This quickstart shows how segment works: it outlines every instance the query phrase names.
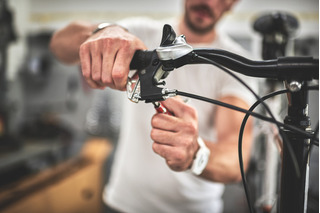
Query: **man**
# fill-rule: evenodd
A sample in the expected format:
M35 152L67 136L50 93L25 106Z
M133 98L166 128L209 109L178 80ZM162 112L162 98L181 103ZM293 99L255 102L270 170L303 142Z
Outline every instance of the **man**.
M123 110L123 120L120 136L109 183L104 193L104 200L109 207L121 212L222 212L221 196L223 192L223 183L239 181L241 177L238 164L237 145L238 134L243 114L223 108L194 100L187 103L182 102L179 98L170 98L162 103L174 116L163 114L155 114L153 107L149 104L142 103L134 104L127 101ZM74 22L54 34L51 43L51 49L60 60L69 63L80 63L83 75L91 87L103 89L107 87L125 91L130 62L135 51L141 49L154 49L160 44L163 23L141 18L119 21L117 25L107 25L97 30L97 25L80 22ZM215 29L217 22L234 4L237 0L185 0L185 15L178 21L169 21L178 35L184 33L189 44L196 47L201 46L224 49L243 54L242 50L233 42L229 38L219 34ZM167 79L166 87L198 94L232 104L244 108L248 108L248 99L252 98L241 85L229 76L212 66L206 65L194 65L183 67L171 73ZM250 121L245 131L243 150L245 164L249 161L252 132L252 125ZM208 163L202 168L195 168L198 153L204 153L208 148L210 151Z

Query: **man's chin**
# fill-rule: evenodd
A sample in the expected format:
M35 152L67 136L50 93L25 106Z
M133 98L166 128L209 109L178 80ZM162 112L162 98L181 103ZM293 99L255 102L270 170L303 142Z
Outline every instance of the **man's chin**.
M189 18L187 14L187 16L185 16L185 20L186 24L191 31L197 34L202 35L207 33L213 30L215 25L215 23L213 22L210 24L204 24L204 20L200 19L196 20L198 19L191 20L190 17Z
M206 26L202 26L204 27L194 24L188 24L189 29L193 32L197 34L202 35L207 34L207 33L212 31L214 29L214 25Z

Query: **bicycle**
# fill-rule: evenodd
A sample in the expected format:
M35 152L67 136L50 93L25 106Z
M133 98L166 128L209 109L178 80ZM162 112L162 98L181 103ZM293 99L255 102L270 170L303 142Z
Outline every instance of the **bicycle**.
M250 212L254 212L253 211L246 185L242 162L242 152L241 150L243 130L247 119L251 116L276 124L278 130L284 141L283 145L280 206L280 212L306 212L308 164L308 156L313 145L318 145L319 140L316 136L318 131L318 126L314 132L310 128L311 121L307 114L307 92L311 89L318 89L318 87L309 87L307 83L314 79L319 79L319 60L312 57L282 57L273 60L259 61L253 61L227 51L215 49L193 49L186 41L183 35L176 37L175 33L170 25L165 25L163 29L163 33L160 47L151 51L136 51L130 65L130 69L138 70L138 79L128 79L127 90L128 98L134 102L144 101L147 103L157 103L171 97L178 95L197 99L246 113L239 135L239 161L243 183L246 194ZM248 110L244 109L204 97L172 89L165 88L165 79L172 70L188 64L211 64L221 69L242 83L255 97L258 101ZM276 79L286 82L287 89L273 93L261 98L237 76L232 71L253 77ZM288 113L283 123L276 120L269 108L264 102L268 98L285 92L289 96ZM269 117L253 112L254 108L261 103L270 116Z

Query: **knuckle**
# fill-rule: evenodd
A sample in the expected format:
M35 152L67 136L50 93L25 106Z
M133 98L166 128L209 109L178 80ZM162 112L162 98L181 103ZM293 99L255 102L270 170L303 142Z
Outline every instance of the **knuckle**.
M182 151L180 151L176 153L175 156L175 160L178 162L184 162L186 158L186 154Z
M98 74L94 73L93 72L92 79L92 80L96 81L100 81L100 76Z
M83 75L85 79L90 79L91 75L89 71L88 71L83 68L82 71Z
M99 87L97 85L89 84L89 86L93 89L97 89Z
M111 43L112 43L109 38L105 38L107 39L103 39L101 43L101 46L105 49L107 50L108 48L108 46L109 48Z
M195 109L193 107L189 106L186 108L186 112L190 115L189 116L194 119L197 118L197 113Z
M152 146L152 150L156 153L158 153L158 144L157 143L153 143Z
M156 114L152 117L151 121L151 125L152 127L156 127L158 123L159 118L158 120L158 114Z
M93 42L92 42L91 46L90 44L90 49L95 52L97 52L101 46L101 41L97 40L99 41Z
M150 136L152 140L155 140L156 138L156 130L154 129L152 129L150 133Z
M105 84L109 85L113 83L112 78L108 77L102 77L102 79L101 80L103 84Z
M176 172L180 171L183 171L184 170L182 166L177 164L170 161L168 161L167 164L173 171L178 171Z
M167 160L166 162L169 167L174 170L175 170L177 166L175 162L171 160Z
M87 52L89 48L88 47L88 43L84 42L86 43L82 43L79 48L79 52L80 56L82 56Z
M91 88L96 89L97 87L97 85L90 80L89 79L85 81L87 82L87 83Z
M106 50L111 49L113 45L117 43L118 39L113 37L107 37L103 39L101 39L101 44L100 42L101 47L102 47Z
M184 143L185 147L190 147L193 143L193 138L189 137L188 138L184 140Z
M120 80L126 77L126 74L123 70L119 69L114 69L114 71L112 73L112 78L116 80Z
M195 134L197 131L197 129L193 122L186 122L185 125L185 127L187 131L188 132L192 134Z
M130 48L131 46L131 41L127 39L122 39L121 42L121 46L126 49Z
M156 118L154 116L151 120L151 126L154 127L156 126Z
M81 67L82 74L83 76L86 80L91 78L91 75L89 67L88 69L82 62Z

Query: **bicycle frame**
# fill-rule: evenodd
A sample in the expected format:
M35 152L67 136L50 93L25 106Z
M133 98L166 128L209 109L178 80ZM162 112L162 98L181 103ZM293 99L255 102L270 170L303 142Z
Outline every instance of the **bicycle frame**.
M164 80L173 69L189 64L202 64L207 62L200 60L199 56L205 57L230 70L252 77L269 78L285 81L289 90L288 97L289 101L288 108L288 114L283 123L311 132L310 126L311 122L307 114L308 109L307 104L307 82L315 79L319 79L319 60L311 57L282 57L274 60L260 61L252 61L243 57L223 50L211 49L194 49L186 43L184 36L177 37L170 25L165 25L163 31L163 35L160 47L152 51L137 51L132 60L130 68L139 70L139 85L134 87L140 89L137 91L131 91L131 96L136 101L144 100L146 103L150 102L161 101L176 95L176 90L170 90L159 85L164 85ZM284 129L286 137L291 146L298 163L298 171L295 166L290 155L290 147L285 142L283 146L280 202L280 212L306 212L306 205L308 186L308 165L310 142L310 137L300 135L290 130Z
M310 139L304 137L300 137L292 132L286 130L285 133L287 136L295 154L298 164L300 175L295 172L296 170L289 155L288 147L284 144L283 148L282 163L281 186L280 197L280 212L306 212L307 206L308 187L309 161L309 157ZM302 129L306 131L311 131L311 123L308 115L307 96L304 82L296 82L303 87L298 91L288 93L289 104L288 105L288 114L286 117L284 122ZM291 87L287 83L287 87Z

